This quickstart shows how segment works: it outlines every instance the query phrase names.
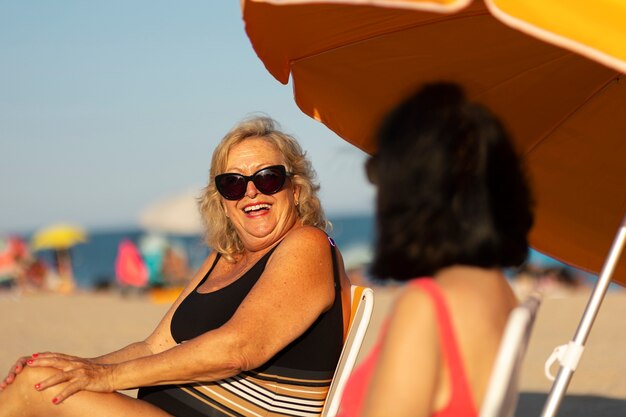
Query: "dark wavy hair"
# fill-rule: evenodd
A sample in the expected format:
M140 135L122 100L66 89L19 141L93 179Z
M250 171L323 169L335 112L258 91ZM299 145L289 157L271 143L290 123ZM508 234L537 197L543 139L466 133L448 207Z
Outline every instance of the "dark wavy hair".
M372 274L378 277L402 280L433 275L442 268L454 265L468 265L488 268L520 265L526 258L528 250L527 236L533 223L532 198L521 160L501 123L483 106L468 101L459 87L452 83L428 84L389 114L378 132L378 152L368 163L368 173L377 187L377 238Z

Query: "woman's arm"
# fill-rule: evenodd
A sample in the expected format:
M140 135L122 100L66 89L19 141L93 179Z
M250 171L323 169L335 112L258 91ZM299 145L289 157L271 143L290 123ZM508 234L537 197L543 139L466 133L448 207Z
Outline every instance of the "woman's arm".
M260 366L308 329L320 315L332 305L334 297L333 271L329 245L326 235L316 228L302 227L291 232L272 255L261 277L232 317L225 325L179 345L166 349L157 349L154 354L88 371L84 376L81 371L74 372L71 363L64 358L39 358L33 362L38 366L50 366L70 370L41 383L41 389L66 381L72 381L58 398L62 400L80 389L97 390L114 390L153 385L217 380ZM101 376L101 383L93 383L91 372Z
M176 300L151 334L145 340L133 343L121 349L92 359L93 362L99 364L113 364L127 361L138 358L147 356L164 351L176 345L176 343L171 336L170 327L172 316L180 304L189 293L194 290L200 281L208 271L215 259L217 253L213 252L203 261L202 265L197 271Z
M143 341L133 343L119 350L91 359L85 359L73 357L66 355L46 353L36 354L30 357L25 357L19 358L9 371L6 377L0 381L0 389L4 389L13 382L29 361L33 362L30 366L34 365L34 359L40 357L57 355L57 357L71 358L79 363L83 366L88 363L106 365L123 362L157 353L175 346L176 344L171 337L169 329L172 315L178 306L187 295L193 290L208 271L214 261L216 256L214 251L205 260L202 265L192 278L189 283L148 338Z

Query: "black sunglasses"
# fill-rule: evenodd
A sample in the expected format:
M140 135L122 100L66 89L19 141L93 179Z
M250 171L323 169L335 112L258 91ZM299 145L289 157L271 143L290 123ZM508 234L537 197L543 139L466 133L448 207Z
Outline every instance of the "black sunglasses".
M264 168L256 172L252 176L247 176L235 173L226 173L215 176L215 185L220 194L227 200L238 200L244 197L249 180L253 182L258 191L264 194L269 195L275 194L281 190L287 178L290 174L286 172L285 166L281 165L277 165Z

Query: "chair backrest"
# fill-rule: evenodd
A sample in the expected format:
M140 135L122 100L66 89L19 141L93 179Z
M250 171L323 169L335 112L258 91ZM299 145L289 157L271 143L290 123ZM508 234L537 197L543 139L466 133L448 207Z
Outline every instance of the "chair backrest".
M374 304L374 297L372 289L360 286L351 285L351 314L349 328L339 360L329 390L321 415L323 417L333 417L337 414L345 385L354 367L361 347L372 315Z
M479 416L484 417L512 417L516 408L518 396L518 381L522 363L529 341L536 315L541 302L541 296L537 294L532 294L521 304L510 313L493 369Z

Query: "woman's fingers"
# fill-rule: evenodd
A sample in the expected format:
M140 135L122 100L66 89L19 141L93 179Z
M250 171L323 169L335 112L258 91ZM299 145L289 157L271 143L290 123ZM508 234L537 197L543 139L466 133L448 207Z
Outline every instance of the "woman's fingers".
M36 357L29 358L26 362L26 365L32 367L50 367L62 370L69 370L89 365L89 361L84 359L68 355L57 353L46 353L44 354L40 354Z
M77 383L70 383L66 385L62 391L55 396L51 401L55 404L59 404L79 391L83 390L80 383L76 382Z
M65 372L60 370L49 377L39 383L35 384L35 390L43 390L61 383L69 381L71 378L71 372Z
M7 374L7 375L0 383L0 389L4 389L15 380L16 376L23 370L26 365L28 360L32 358L35 354L30 357L20 357L13 365Z
M87 360L65 355L45 355L29 361L28 366L53 368L59 370L35 385L35 389L42 390L61 384L66 384L62 387L62 391L55 397L53 402L60 403L77 392L83 390L98 392L114 392L110 382L111 370L111 365L101 365L95 364Z
M69 397L82 389L82 384L78 381L74 380L72 373L74 371L67 372L59 371L54 374L43 381L36 383L34 387L38 392L62 383L67 383L61 392L57 393L52 399L53 404L59 404Z
M11 368L4 379L0 381L0 390L4 389L14 381L18 374L22 372L26 366L33 367L53 368L57 370L44 380L35 384L34 389L41 391L63 383L62 391L53 398L53 403L58 404L74 394L82 390L101 392L113 392L110 381L111 370L109 365L98 365L89 360L60 353L46 352L44 353L36 353L30 356L19 358Z
M83 359L81 358L61 353L51 352L40 353L34 354L26 360L26 365L30 365L38 361L45 360L56 359L69 360L73 360L82 361Z
M18 358L18 359L11 369L11 372L15 374L19 374L24 368L28 360L32 357L24 356L25 357Z

